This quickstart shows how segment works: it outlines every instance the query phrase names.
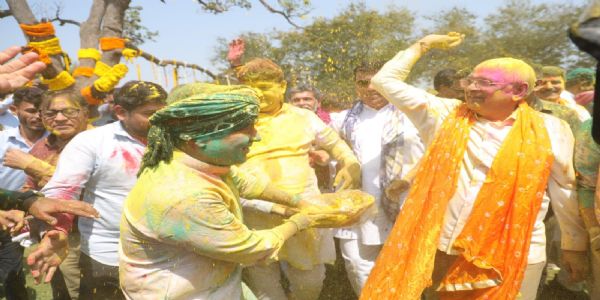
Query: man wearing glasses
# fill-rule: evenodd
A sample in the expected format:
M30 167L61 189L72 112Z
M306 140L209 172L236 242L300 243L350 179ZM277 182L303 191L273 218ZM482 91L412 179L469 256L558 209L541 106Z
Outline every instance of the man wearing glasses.
M57 91L48 91L43 94L40 109L41 121L50 134L37 142L28 153L13 149L6 153L5 164L13 168L23 170L27 176L21 191L39 190L46 184L53 174L60 155L67 144L79 133L87 129L87 118L88 114L86 101L81 97L79 92L69 89ZM75 298L77 294L79 275L79 269L76 265L78 254L78 240L71 240L69 262L63 265L51 282L53 293L62 297L70 295Z
M52 178L41 191L48 197L75 200L81 199L86 202L93 203L102 217L98 219L79 219L77 223L81 239L81 253L79 261L81 272L79 299L123 299L118 280L118 258L119 226L123 201L137 180L136 176L146 144L150 116L165 105L167 93L160 86L153 83L140 81L130 81L121 88L115 98L115 110L119 121L84 132L76 136L65 148L61 155ZM52 258L59 257L53 261L59 265L66 246L64 242L73 224L73 215L61 214L58 218L58 224L44 236L40 245L30 256L36 262L34 270L39 271L39 267ZM65 108L55 108L57 118L76 113ZM52 110L42 112L43 117Z
M516 299L534 299L545 263L545 236L543 220L551 201L563 235L562 249L565 266L574 281L585 279L588 265L586 257L587 235L578 211L573 163L573 135L567 123L555 117L535 111L525 101L535 83L535 71L523 61L511 58L499 58L484 61L474 68L471 75L460 81L465 93L465 102L439 98L404 82L415 62L431 48L448 49L460 44L465 36L455 33L444 35L428 35L394 57L372 79L373 86L412 120L428 147L400 213L362 293L361 299L417 299L425 291L426 299L448 298L455 299Z

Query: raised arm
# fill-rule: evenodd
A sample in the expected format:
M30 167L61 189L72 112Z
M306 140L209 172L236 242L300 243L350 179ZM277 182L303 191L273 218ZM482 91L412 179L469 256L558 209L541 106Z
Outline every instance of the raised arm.
M431 48L444 49L448 49L458 45L463 41L463 36L457 33L450 33L447 35L429 35L423 38L405 50L399 52L392 60L388 61L376 75L371 79L371 83L377 91L383 95L387 100L406 114L419 131L421 137L425 144L429 144L441 122L461 101L455 100L438 98L422 89L412 86L405 81L413 66L421 57L425 53Z

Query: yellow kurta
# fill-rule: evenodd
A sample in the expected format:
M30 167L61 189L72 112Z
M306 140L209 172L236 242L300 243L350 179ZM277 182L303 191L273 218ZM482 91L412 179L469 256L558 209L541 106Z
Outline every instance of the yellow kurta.
M258 262L268 262L274 260L284 241L284 235L280 228L261 231L250 230L243 224L239 196L256 197L262 193L267 183L245 175L234 167L230 168L211 166L197 161L193 164L183 162L184 154L176 152L172 163L161 163L155 170L145 170L125 201L121 223L120 252L120 280L125 296L135 299L239 299L241 291L240 265L248 265Z
M330 153L334 159L345 165L357 161L352 151L340 137L311 111L295 107L284 103L282 108L274 114L260 114L256 126L261 141L255 143L251 146L247 161L239 168L263 179L267 180L277 188L294 195L299 194L306 196L319 194L315 172L310 166L308 152L313 145ZM288 262L296 268L305 270L312 269L314 265L332 261L336 258L330 230L307 229L303 231L286 241L279 255L280 259ZM277 216L249 210L245 210L245 222L250 228L263 229L271 228L282 223L282 218Z

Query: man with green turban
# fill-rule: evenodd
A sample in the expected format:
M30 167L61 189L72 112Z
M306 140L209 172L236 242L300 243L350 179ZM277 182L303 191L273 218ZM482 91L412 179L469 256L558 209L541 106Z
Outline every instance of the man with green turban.
M120 283L126 297L130 299L240 299L242 293L241 266L273 261L287 238L319 221L323 217L298 213L274 228L254 231L244 225L239 197L256 198L291 206L299 205L297 199L272 187L266 182L240 172L234 165L244 162L250 146L256 139L254 124L259 112L258 95L254 89L241 86L220 86L204 84L190 84L175 90L168 101L170 105L152 115L147 150L144 156L137 183L125 201L121 225L120 258Z

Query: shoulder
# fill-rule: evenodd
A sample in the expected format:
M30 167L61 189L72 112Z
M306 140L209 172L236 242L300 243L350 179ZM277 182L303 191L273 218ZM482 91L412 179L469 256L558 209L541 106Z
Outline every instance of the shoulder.
M573 137L573 132L569 124L564 120L556 116L540 112L536 112L543 120L547 130L551 137L562 136L562 137L569 136Z
M81 143L90 143L96 145L102 143L103 137L108 136L113 136L116 129L113 123L102 126L96 127L89 129L85 130L77 134L70 143L74 142Z
M4 144L12 138L10 137L14 137L14 134L10 132L9 131L13 128L11 128L4 130L0 131L0 140L1 144Z
M343 122L349 111L347 108L346 110L345 110L338 112L330 113L330 115L332 122Z
M286 112L301 116L305 118L310 118L312 114L313 115L316 117L317 117L315 113L303 108L301 108L285 103L282 108L286 110Z
M318 131L327 126L315 113L309 110L303 108L299 108L288 104L283 105L286 106L286 110L289 115L293 115L295 120L304 124L310 124L314 129L318 130Z

